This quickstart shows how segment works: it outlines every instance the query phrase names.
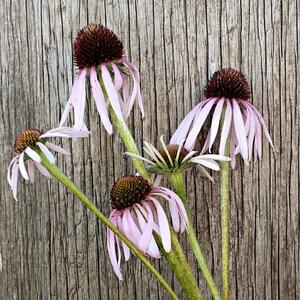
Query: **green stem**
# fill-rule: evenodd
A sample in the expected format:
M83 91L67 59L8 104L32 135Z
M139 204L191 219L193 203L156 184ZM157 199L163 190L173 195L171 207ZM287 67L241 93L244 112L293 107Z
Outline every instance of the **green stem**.
M230 300L230 286L229 263L229 182L230 166L229 162L223 161L221 164L220 169L221 201L221 217L222 239L222 267L223 289L223 300ZM225 156L229 155L229 145L226 146Z
M127 151L137 155L139 155L139 151L138 150L135 142L127 126L127 125L122 124L111 106L109 106L109 108L112 118L114 124L117 128L124 143L127 149ZM131 157L132 161L138 172L140 176L147 180L151 182L150 176L149 175L142 160L139 159L134 157Z
M187 299L202 299L201 294L191 270L186 260L182 249L175 234L171 234L171 238L172 246L176 244L176 253L172 247L171 252L167 253L164 250L162 244L159 244L159 239L157 236L156 241L158 242L160 250L163 252L168 262L175 274L185 294ZM128 152L138 155L140 155L135 142L127 126L122 123L119 119L111 106L109 104L109 110L111 114L114 125L116 126L123 140ZM142 160L138 159L134 157L131 157L139 175L151 183L151 179L148 173ZM98 79L104 93L105 98L107 99L107 93L104 86L101 74L98 73ZM183 260L183 256L184 257L186 264ZM180 267L184 265L184 268Z
M55 164L51 164L45 156L40 150L36 149L36 151L42 159L41 164L57 179L69 190L91 211L111 230L128 246L131 250L142 262L152 273L158 280L170 295L172 299L179 299L174 292L164 279L160 274L143 255L130 241L130 240L126 238L118 228L103 215L91 201L79 190L74 184Z
M197 240L195 232L192 225L191 219L189 214L187 201L184 187L183 176L182 172L176 172L176 171L170 174L169 177L170 181L175 192L181 199L185 207L187 214L189 224L188 233L188 238L197 260L200 268L207 283L213 297L215 299L219 300L221 298L206 262L201 250L200 246Z
M220 163L220 181L221 213L221 219L222 241L222 278L223 282L222 289L222 300L230 300L230 284L229 261L230 254L229 247L230 242L229 237L229 188L230 164L227 160ZM226 143L224 156L230 156L230 135L229 133ZM221 121L222 127L224 126L225 108L224 106L221 117Z
M171 229L172 252L166 253L163 247L160 237L157 235L155 235L155 239L160 249L163 253L172 269L185 294L186 298L191 300L202 299L202 296L188 263L177 238L175 232Z

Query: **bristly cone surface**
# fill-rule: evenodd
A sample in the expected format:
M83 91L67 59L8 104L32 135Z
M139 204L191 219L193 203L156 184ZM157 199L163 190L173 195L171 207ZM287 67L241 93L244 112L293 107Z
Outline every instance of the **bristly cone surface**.
M35 147L36 142L39 142L37 141L44 143L47 141L47 138L41 139L39 139L40 135L42 135L42 133L40 130L33 128L29 129L27 129L20 133L18 137L15 139L14 146L14 151L17 153L21 153L28 147Z
M111 202L114 209L118 209L121 210L131 206L136 203L138 203L145 198L151 189L151 185L145 180L139 176L130 175L126 176L122 176L119 180L115 182L114 186L113 186L110 194L111 198Z
M167 154L164 148L160 148L159 152L162 156L166 162L169 168L171 169L174 167L178 150L179 146L177 145L172 145L170 144L166 146L170 156L173 163L173 167L170 162ZM181 148L180 151L178 158L178 165L180 165L180 164L185 157L189 152L187 149L183 148Z
M76 66L82 69L98 65L122 58L124 54L124 50L122 42L119 39L112 31L101 25L91 23L82 28L74 42L73 51L74 62Z
M204 93L206 99L216 97L221 98L223 97L231 99L239 99L248 100L251 94L249 86L243 74L236 70L232 68L227 68L218 71L214 73L208 82L206 87Z

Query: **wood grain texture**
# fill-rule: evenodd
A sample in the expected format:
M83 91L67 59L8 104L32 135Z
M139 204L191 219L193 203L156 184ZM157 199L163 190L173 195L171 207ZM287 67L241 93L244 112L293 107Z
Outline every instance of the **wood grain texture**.
M185 115L201 99L208 77L219 68L231 66L241 70L251 85L253 104L262 112L275 146L275 153L271 152L266 139L263 144L263 160L247 167L239 160L231 178L230 227L231 239L231 299L300 299L299 208L299 116L300 61L299 56L299 16L300 4L298 0L248 1L143 0L105 1L86 0L22 1L0 0L0 101L1 179L0 202L0 299L169 299L167 295L150 273L134 257L122 267L125 281L120 282L113 273L106 249L106 232L104 226L57 182L38 176L34 185L20 181L18 190L19 202L14 201L6 179L6 171L13 154L12 145L17 134L25 128L34 127L45 129L57 127L71 89L75 71L72 64L72 42L78 30L88 22L100 22L112 29L123 42L129 59L141 70L142 88L146 117L142 119L136 106L130 117L129 124L140 150L144 139L156 144L161 134L169 138ZM109 192L114 180L123 175L135 172L130 160L122 155L124 147L117 133L109 138L101 124L94 102L91 98L87 105L86 122L93 134L90 139L73 143L66 141L61 143L73 153L71 159L59 157L57 163L96 204L105 215L110 214ZM186 184L189 195L192 218L206 258L219 288L221 287L221 259L219 185L208 183L197 171L188 171ZM197 269L197 265L184 236L181 240L204 295L204 299L210 299L209 291ZM183 295L167 264L163 259L154 262L182 300Z

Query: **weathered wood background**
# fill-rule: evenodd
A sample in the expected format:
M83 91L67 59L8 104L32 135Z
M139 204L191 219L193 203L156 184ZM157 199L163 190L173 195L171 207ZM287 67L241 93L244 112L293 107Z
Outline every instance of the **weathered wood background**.
M142 139L156 143L163 133L168 139L185 115L201 99L208 77L219 68L231 66L241 70L249 81L252 91L252 102L263 114L276 148L273 154L265 139L263 145L263 160L247 167L239 161L232 177L230 222L231 226L231 287L232 299L295 299L300 297L299 244L299 93L300 80L299 41L299 1L238 1L148 0L106 1L86 0L22 1L0 0L0 83L1 87L0 132L1 147L0 272L0 298L6 299L169 299L167 294L148 271L134 257L122 266L125 279L121 283L113 273L106 249L106 232L104 226L55 180L48 181L40 175L33 186L20 180L18 192L19 202L14 201L6 179L6 171L13 154L12 144L17 134L25 128L36 127L44 130L56 127L69 96L74 76L72 61L72 42L80 28L89 22L100 22L112 29L123 40L129 59L139 67L142 78L142 88L146 117L142 120L136 106L128 122L141 149ZM93 134L89 140L63 143L74 155L66 160L59 155L58 164L95 203L108 216L110 210L109 191L116 178L134 171L130 160L122 155L124 148L118 134L108 137L101 123L93 101L88 101L86 121ZM191 212L203 250L217 283L221 288L220 210L218 184L212 185L193 169L187 176ZM163 259L155 263L182 300L184 295ZM196 267L196 262L183 236L182 240L206 300L210 298L209 291Z

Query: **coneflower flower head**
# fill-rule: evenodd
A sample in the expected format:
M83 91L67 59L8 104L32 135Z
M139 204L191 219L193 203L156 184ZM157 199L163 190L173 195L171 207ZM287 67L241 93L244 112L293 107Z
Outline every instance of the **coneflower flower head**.
M145 146L144 150L149 156L151 160L145 158L141 156L128 152L126 152L127 155L132 156L138 158L147 162L149 166L148 169L150 173L161 174L169 174L175 172L180 172L198 165L203 173L210 179L212 180L211 176L208 173L203 167L206 167L213 170L220 170L219 166L216 160L225 161L231 160L230 158L223 156L219 155L209 154L200 155L196 156L197 151L193 151L192 149L188 150L185 146L184 142L182 142L178 145L179 144L170 144L166 145L163 139L162 135L160 139L162 146L163 147L158 150L151 144L144 141Z
M193 148L197 137L202 127L210 112L213 112L211 126L204 146L201 153L210 150L217 136L221 120L223 120L223 125L220 131L220 139L219 154L224 155L227 140L230 136L230 147L231 167L235 168L235 154L236 156L239 152L247 165L251 160L253 151L255 160L258 158L261 159L262 154L261 127L263 128L264 133L272 147L274 148L263 118L256 108L249 102L250 94L250 88L243 74L236 70L231 68L216 71L208 82L204 93L206 98L192 109L180 125L171 139L172 143L186 139L185 146L188 149Z
M69 138L86 137L90 134L86 131L76 131L74 128L62 127L47 131L46 133L42 133L40 130L33 128L22 131L15 140L13 148L16 154L11 161L8 169L7 178L8 182L12 189L13 193L13 197L17 200L17 192L18 172L20 171L22 177L26 180L34 181L34 166L38 168L41 173L46 177L51 178L50 173L41 165L41 158L38 152L41 151L51 163L55 164L55 159L53 155L49 150L50 149L64 155L70 155L70 152L52 143L48 142L48 138L53 137L67 137ZM25 163L27 163L27 168L26 170Z
M122 59L124 55L124 50L122 42L119 39L111 30L107 28L102 25L93 24L89 24L80 30L77 37L74 42L73 51L73 56L75 65L80 69L89 68L100 65L103 63L108 63L111 61Z
M111 202L113 209L117 209L121 210L130 207L136 203L140 203L145 197L151 189L151 185L145 180L142 177L131 175L120 178L115 184L112 189L110 194L111 198Z
M88 24L79 32L73 46L73 56L75 65L80 69L75 78L70 98L61 119L60 126L66 121L72 108L74 108L74 114L75 120L74 129L81 130L86 128L84 122L84 115L86 92L85 88L86 76L89 75L92 91L101 120L108 133L112 135L112 126L108 114L108 106L111 106L118 118L126 129L125 120L129 115L134 103L137 98L143 117L144 113L140 89L140 78L138 69L124 57L124 49L122 43L112 31L101 25L95 24Z
M232 68L223 69L218 71L214 73L208 82L204 91L205 98L221 98L223 97L231 99L235 98L236 99L241 99L248 100L251 94L250 87L245 78L243 74L236 70Z
M111 201L113 208L109 218L112 223L144 254L157 258L160 258L160 252L153 235L154 230L161 239L165 252L171 252L171 239L169 223L166 214L157 197L167 200L169 207L173 227L176 232L184 230L188 225L187 215L183 204L178 196L173 192L167 188L149 185L148 181L139 176L131 175L123 177L116 181L111 191ZM107 243L109 255L115 272L119 279L123 279L120 268L121 255L119 238L109 229L107 231ZM125 260L128 260L130 256L130 249L122 242Z

